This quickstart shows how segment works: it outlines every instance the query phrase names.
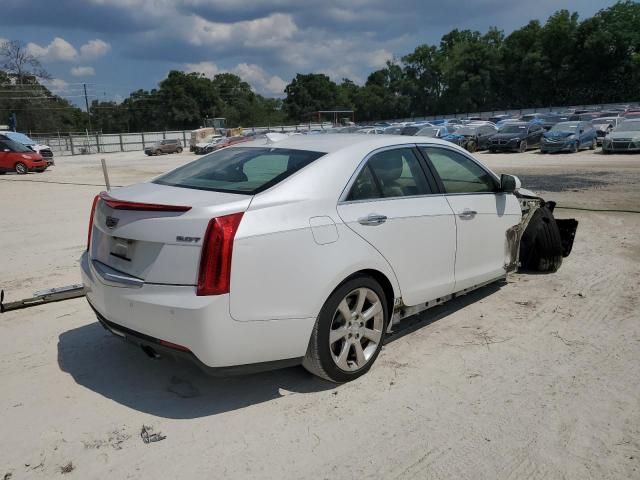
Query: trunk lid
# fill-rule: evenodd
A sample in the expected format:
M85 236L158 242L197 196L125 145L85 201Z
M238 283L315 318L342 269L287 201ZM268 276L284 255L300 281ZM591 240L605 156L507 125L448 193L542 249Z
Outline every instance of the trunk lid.
M151 183L144 183L112 190L108 195L115 199L124 201L159 205L192 207L187 211L160 211L127 210L111 207L104 201L98 202L92 227L91 258L118 271L150 283L178 285L196 285L197 281L202 241L209 221L214 217L246 211L251 201L251 196L160 185Z

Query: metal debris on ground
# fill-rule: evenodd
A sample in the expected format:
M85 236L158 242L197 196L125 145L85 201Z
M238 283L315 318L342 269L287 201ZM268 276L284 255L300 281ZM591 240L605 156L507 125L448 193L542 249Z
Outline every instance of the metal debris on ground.
M64 474L72 472L75 468L75 467L72 462L68 462L67 464L61 467L60 468L61 473Z
M140 435L144 443L147 444L164 440L167 438L160 433L162 432L153 433L153 427L143 425L141 431Z

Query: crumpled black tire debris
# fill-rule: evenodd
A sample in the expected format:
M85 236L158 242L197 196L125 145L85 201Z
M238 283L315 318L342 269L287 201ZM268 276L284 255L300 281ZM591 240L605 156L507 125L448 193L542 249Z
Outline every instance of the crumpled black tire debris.
M144 443L147 444L164 440L167 436L162 435L161 432L153 433L153 427L143 425L141 431L140 435Z

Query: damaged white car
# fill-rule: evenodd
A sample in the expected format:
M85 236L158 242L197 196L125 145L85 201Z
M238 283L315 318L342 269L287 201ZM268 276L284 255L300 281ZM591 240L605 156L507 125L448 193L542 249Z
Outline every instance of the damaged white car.
M570 252L577 227L576 220L554 220L553 205L521 189L518 178L507 175L497 176L465 150L434 138L329 134L312 136L273 137L224 148L146 183L116 189L96 197L91 214L87 252L82 257L82 273L88 300L105 329L139 346L150 357L186 357L210 373L245 372L301 364L314 374L335 382L347 382L367 372L380 352L386 335L401 319L502 278L519 267L552 273Z

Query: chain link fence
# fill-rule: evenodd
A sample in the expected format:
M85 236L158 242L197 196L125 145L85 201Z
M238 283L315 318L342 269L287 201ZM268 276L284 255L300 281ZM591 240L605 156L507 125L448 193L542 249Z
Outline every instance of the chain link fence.
M54 133L30 133L29 136L37 143L47 145L51 148L55 155L79 155L97 153L108 153L134 151L142 151L147 146L165 139L178 139L185 150L189 148L191 136L191 130L182 130L178 131L146 132L129 133L105 134L99 132L67 133L58 132ZM294 125L255 127L243 129L245 133L253 131L257 134L269 132L281 132L304 131L331 128L332 123L313 123Z

